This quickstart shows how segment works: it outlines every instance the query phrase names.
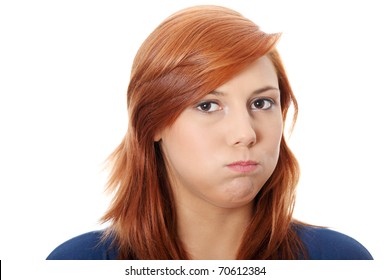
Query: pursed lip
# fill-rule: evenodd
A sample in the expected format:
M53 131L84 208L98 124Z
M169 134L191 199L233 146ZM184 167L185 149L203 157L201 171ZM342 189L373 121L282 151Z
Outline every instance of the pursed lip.
M237 172L246 173L254 171L259 165L259 163L255 161L249 160L247 161L238 161L228 164L227 167L232 170Z

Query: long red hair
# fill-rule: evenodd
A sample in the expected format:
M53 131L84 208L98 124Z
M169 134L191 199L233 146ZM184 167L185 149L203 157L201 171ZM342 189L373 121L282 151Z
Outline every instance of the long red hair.
M197 6L180 11L169 17L153 31L141 46L134 60L127 96L129 123L127 132L122 142L108 159L111 170L107 188L115 193L110 207L101 221L112 222L105 234L114 236L114 245L119 249L119 259L189 259L188 255L177 233L177 221L172 192L169 181L167 171L159 144L154 142L154 136L162 129L172 124L182 111L216 88L228 81L247 66L262 56L267 55L273 63L279 79L283 120L286 121L287 112L292 102L296 118L297 104L275 46L280 34L267 34L261 31L258 26L235 11L217 6ZM247 229L236 259L296 259L302 251L301 243L293 228L292 214L295 198L295 189L299 175L299 168L296 159L287 146L283 135L281 143L279 160L272 175L255 198L255 210L253 218Z

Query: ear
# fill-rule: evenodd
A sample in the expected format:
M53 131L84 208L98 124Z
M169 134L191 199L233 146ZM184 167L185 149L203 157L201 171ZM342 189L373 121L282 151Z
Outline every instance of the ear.
M157 132L154 137L154 142L159 142L162 138L161 132Z

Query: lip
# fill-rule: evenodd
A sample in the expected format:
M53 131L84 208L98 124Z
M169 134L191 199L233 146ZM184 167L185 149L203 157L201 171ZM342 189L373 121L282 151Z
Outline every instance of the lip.
M228 164L227 166L230 170L241 173L248 173L254 171L259 165L259 163L254 161L248 160L250 161L239 161Z

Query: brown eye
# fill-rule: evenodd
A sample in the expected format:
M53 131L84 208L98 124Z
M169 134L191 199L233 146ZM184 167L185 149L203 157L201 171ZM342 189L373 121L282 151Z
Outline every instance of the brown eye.
M208 113L212 112L217 111L221 108L220 107L217 103L213 102L203 102L198 105L197 106L196 108L201 111L204 112Z
M252 109L263 110L267 110L271 108L273 106L274 102L270 99L264 98L260 98L262 99L257 99L252 103L251 107Z

